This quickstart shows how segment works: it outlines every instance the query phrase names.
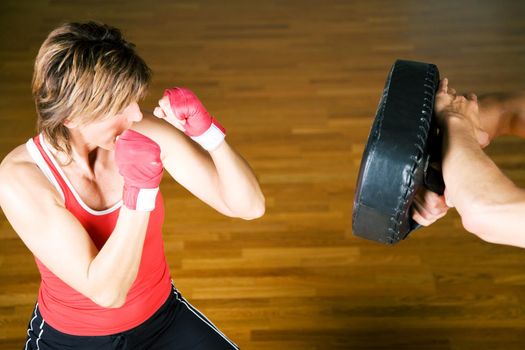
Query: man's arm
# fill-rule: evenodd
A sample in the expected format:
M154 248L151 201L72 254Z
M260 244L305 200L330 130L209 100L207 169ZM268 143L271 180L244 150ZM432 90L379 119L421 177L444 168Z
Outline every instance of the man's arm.
M450 118L446 123L444 136L443 175L447 190L447 195L461 216L463 225L466 230L489 242L506 244L525 247L525 191L517 187L511 180L507 178L495 164L483 151L470 131L470 126L460 119Z
M475 96L467 98L461 96L457 97L447 94L447 81L443 80L436 98L436 114L444 131L443 158L443 174L447 190L447 197L453 204L461 216L465 229L490 242L525 247L525 191L517 187L511 180L507 178L495 164L483 151L480 145L478 131L481 127L478 114L477 103Z
M513 135L521 137L525 137L525 92L520 92L516 93L496 93L480 96L478 101L479 107L479 118L483 129L488 132L491 140L503 135Z
M512 135L521 137L525 137L525 92L519 92L517 93L495 93L489 94L479 97L478 101L479 109L479 121L481 129L487 132L490 141L502 135ZM413 218L419 223L425 226L429 226L447 213L448 207L446 206L444 197L436 194L428 190L422 190L416 196L413 206ZM449 87L448 93L455 96L455 90ZM494 165L489 158L490 164Z

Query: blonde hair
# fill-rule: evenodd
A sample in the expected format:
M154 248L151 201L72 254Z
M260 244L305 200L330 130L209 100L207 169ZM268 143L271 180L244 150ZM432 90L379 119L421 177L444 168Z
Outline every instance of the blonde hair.
M45 40L40 48L35 62L32 83L32 90L37 112L37 132L43 132L47 139L57 150L64 151L71 161L70 133L64 125L65 120L75 121L82 125L101 118L117 114L129 104L142 99L146 94L151 76L151 70L135 51L133 43L124 40L119 29L93 21L85 23L66 23L53 30Z

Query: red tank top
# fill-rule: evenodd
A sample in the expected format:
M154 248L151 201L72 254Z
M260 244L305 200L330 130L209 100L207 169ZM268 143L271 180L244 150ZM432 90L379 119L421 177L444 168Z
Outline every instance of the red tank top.
M171 289L171 281L168 264L165 257L162 236L162 227L164 219L164 205L160 190L156 200L156 206L150 215L138 274L128 294L124 305L119 308L105 308L98 305L66 284L35 257L41 276L41 283L38 298L38 307L45 321L50 325L61 332L73 335L90 336L108 335L128 330L147 320L166 301ZM110 208L103 211L96 211L88 207L81 199L51 154L42 136L40 135L29 140L26 144L29 152L44 173L63 195L65 206L79 221L89 234L97 248L101 249L115 227L122 201Z

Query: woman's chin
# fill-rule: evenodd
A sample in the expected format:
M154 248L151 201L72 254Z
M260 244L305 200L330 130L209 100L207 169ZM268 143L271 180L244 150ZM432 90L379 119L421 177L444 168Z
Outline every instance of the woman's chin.
M99 143L98 147L105 150L110 151L115 149L115 146L116 140L114 140L106 143L100 144Z

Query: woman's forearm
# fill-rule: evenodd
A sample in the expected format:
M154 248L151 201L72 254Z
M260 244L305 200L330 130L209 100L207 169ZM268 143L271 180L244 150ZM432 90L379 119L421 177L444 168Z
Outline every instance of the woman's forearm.
M218 148L210 152L212 158L216 168L219 181L219 189L222 197L228 208L238 216L245 219L252 219L257 218L263 215L265 210L265 199L257 180L252 170L246 161L239 155L224 141Z
M124 304L128 292L136 278L140 264L149 218L150 212L130 210L124 205L120 208L120 213L115 227L111 235L90 265L88 272L88 279L92 288L97 289L90 293L94 296L94 301L103 306L110 307L119 307Z

